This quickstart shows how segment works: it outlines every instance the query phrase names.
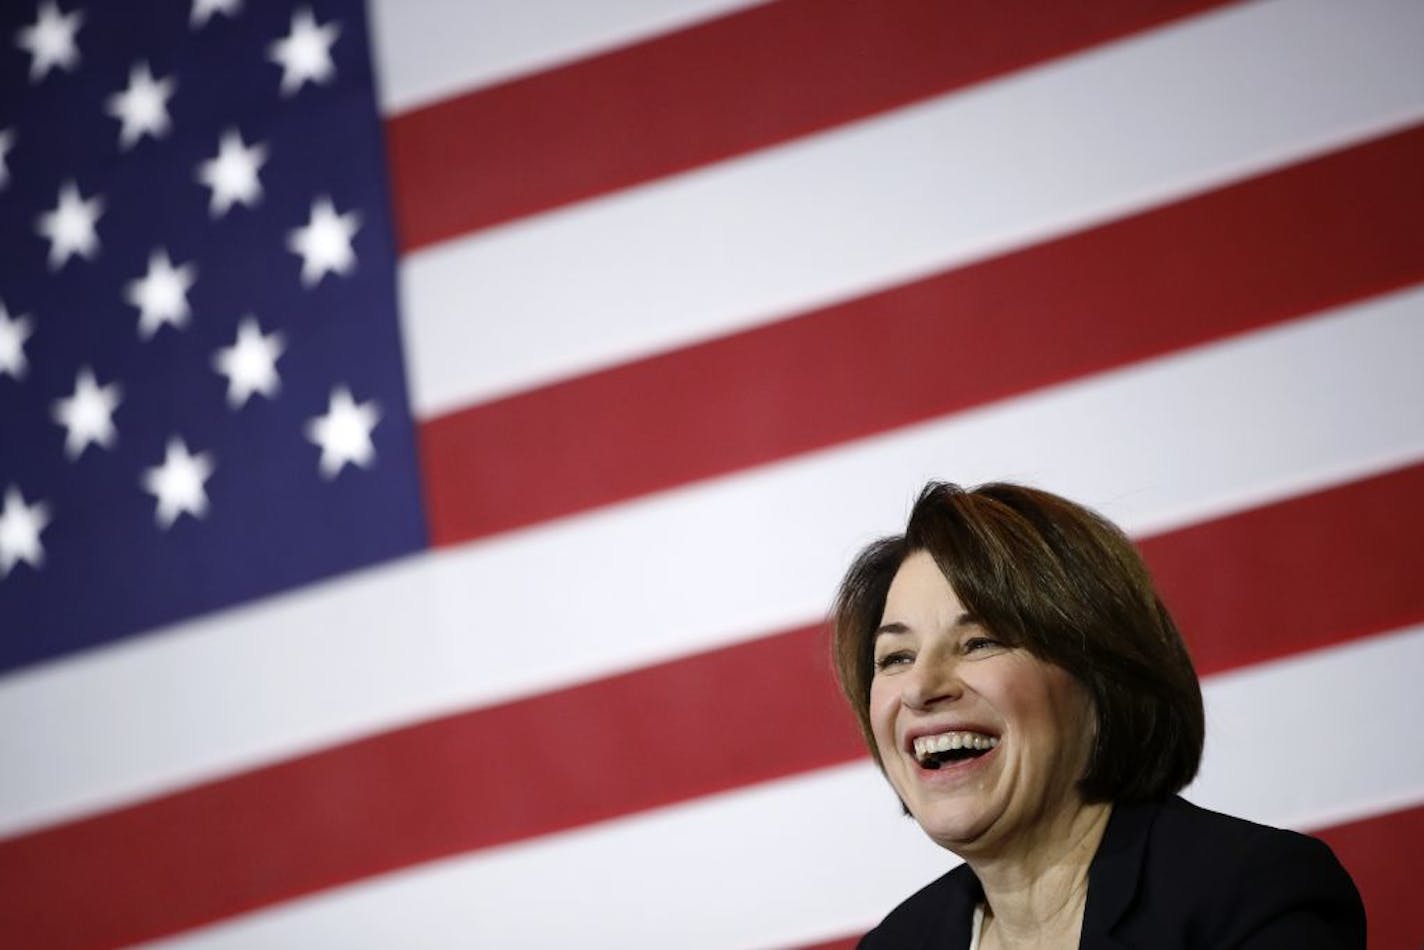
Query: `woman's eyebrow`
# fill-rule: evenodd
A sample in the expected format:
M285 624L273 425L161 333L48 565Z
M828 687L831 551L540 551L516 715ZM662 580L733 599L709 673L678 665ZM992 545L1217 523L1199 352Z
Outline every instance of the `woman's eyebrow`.
M883 624L875 630L872 641L883 634L892 635L910 633L910 627L903 622L896 621ZM964 612L959 615L951 626L951 629L958 629L968 626L977 626L980 622L977 617L968 612Z

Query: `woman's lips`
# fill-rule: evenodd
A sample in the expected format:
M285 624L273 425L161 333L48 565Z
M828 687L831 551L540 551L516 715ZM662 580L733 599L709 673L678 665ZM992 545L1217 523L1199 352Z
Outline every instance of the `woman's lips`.
M997 746L999 742L998 737L978 730L956 729L932 734L916 736L910 742L912 752L915 758L922 763L939 754L963 750L978 751L987 751Z
M958 782L969 775L983 768L996 758L997 744L987 749L961 757L949 758L953 753L933 753L925 759L914 758L914 771L919 780L933 785Z

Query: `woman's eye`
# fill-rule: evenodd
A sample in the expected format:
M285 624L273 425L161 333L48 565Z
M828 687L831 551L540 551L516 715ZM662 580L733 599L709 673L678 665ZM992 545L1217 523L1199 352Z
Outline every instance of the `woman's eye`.
M973 637L965 642L964 646L965 652L973 652L1002 646L1001 642L990 637Z
M887 654L875 660L875 666L876 670L882 672L894 667L912 662L912 658L908 652L904 651L899 651Z

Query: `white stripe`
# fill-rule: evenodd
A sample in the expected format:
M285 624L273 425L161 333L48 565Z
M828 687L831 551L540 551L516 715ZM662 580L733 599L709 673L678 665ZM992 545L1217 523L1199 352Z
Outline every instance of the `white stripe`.
M414 869L257 913L161 945L188 948L341 946L642 947L715 948L785 946L864 931L907 895L957 862L899 816L896 801L872 767L862 764L801 776L532 842ZM1263 665L1204 688L1211 723L1206 759L1207 773L1229 777L1224 786L1203 780L1196 802L1279 825L1322 827L1318 817L1367 813L1371 804L1387 797L1424 802L1424 756L1378 752L1416 748L1424 701L1415 677L1424 664L1424 628L1418 628L1283 663ZM1361 742L1362 723L1369 723L1369 742Z
M372 0L370 10L381 107L387 113L409 109L479 87L563 64L694 24L698 21L756 6L763 0L549 0Z
M425 416L805 310L1085 226L1299 159L1424 117L1424 4L1379 0L1347 4L1326 0L1259 4L1208 16L781 147L480 233L413 254L400 269L413 405Z
M1193 350L902 431L318 586L0 681L0 721L26 725L1 731L0 827L7 831L106 806L396 724L578 681L805 623L821 614L854 551L872 537L899 529L918 486L935 475L969 483L1005 477L1034 482L1097 506L1135 534L1153 531L1424 459L1424 380L1417 357L1424 349L1424 286L1335 313Z
M1424 624L1396 636L1372 638L1211 677L1206 692L1209 743L1202 770L1187 794L1203 806L1259 821L1300 829L1338 824L1424 802L1424 755L1419 754L1418 726L1424 722L1424 691L1416 686L1424 667Z

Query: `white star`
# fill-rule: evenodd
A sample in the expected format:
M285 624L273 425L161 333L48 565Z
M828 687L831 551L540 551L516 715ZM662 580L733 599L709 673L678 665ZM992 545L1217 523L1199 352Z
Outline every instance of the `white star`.
M37 231L51 242L48 267L53 271L64 265L75 253L87 259L92 258L100 249L95 225L103 210L103 198L97 195L88 199L82 199L75 182L69 180L61 188L55 210L43 214L38 218Z
M65 449L66 456L72 460L77 459L91 442L110 449L117 438L111 415L121 400L121 390L117 382L99 387L90 367L82 367L77 374L74 395L54 401L52 418L67 429Z
M142 482L144 489L157 497L156 522L165 530L171 526L180 514L187 513L196 518L206 516L209 505L204 485L214 469L211 453L191 454L180 437L174 436L169 439L163 464L146 470Z
M23 378L27 369L27 362L23 344L33 334L33 323L27 315L21 315L11 318L2 301L0 301L0 375L8 374L17 380Z
M157 139L166 134L172 125L167 109L167 101L173 94L176 84L172 77L157 80L152 76L148 63L140 61L131 67L128 87L122 92L110 96L107 102L107 112L121 121L119 141L121 149L129 149L145 134Z
M229 379L227 401L232 408L237 409L244 405L255 391L271 399L281 386L274 363L285 347L280 332L264 335L253 317L247 316L240 322L235 343L216 352L213 359L214 368Z
M8 167L6 163L6 157L14 145L14 134L13 129L6 129L0 132L0 190L8 183L9 175Z
M74 37L83 20L83 12L78 10L62 15L54 0L45 0L38 9L36 23L18 30L15 44L31 54L30 82L37 82L56 66L72 71L77 66L80 57Z
M260 144L245 146L237 129L230 129L223 134L217 156L200 164L197 179L211 189L210 214L215 217L225 214L235 201L252 208L261 197L262 189L256 173L267 157L267 147Z
M326 83L336 74L329 50L340 32L340 25L334 21L320 26L316 23L310 8L304 7L293 12L290 31L287 36L270 44L269 58L283 67L280 90L283 95L293 95L305 82Z
M174 267L165 249L159 248L151 254L146 275L127 284L126 301L140 309L139 337L146 340L152 337L163 323L180 328L188 323L190 311L185 295L196 279L196 266L190 263Z
M370 435L380 417L380 409L374 401L356 405L348 388L340 385L332 390L327 414L309 420L305 429L308 439L322 448L319 466L322 477L333 479L348 462L368 469L374 461L375 453Z
M190 19L190 26L195 29L205 26L214 13L220 12L229 17L235 16L241 10L241 0L193 0Z
M313 202L308 225L289 232L287 248L303 258L301 279L304 285L313 286L329 271L345 275L355 269L356 260L350 241L360 226L360 215L355 211L338 215L329 198L322 197Z
M0 578L4 578L21 559L37 569L43 564L44 552L39 537L40 533L50 521L49 506L43 501L27 506L17 487L11 484L6 490L4 507L0 514Z

